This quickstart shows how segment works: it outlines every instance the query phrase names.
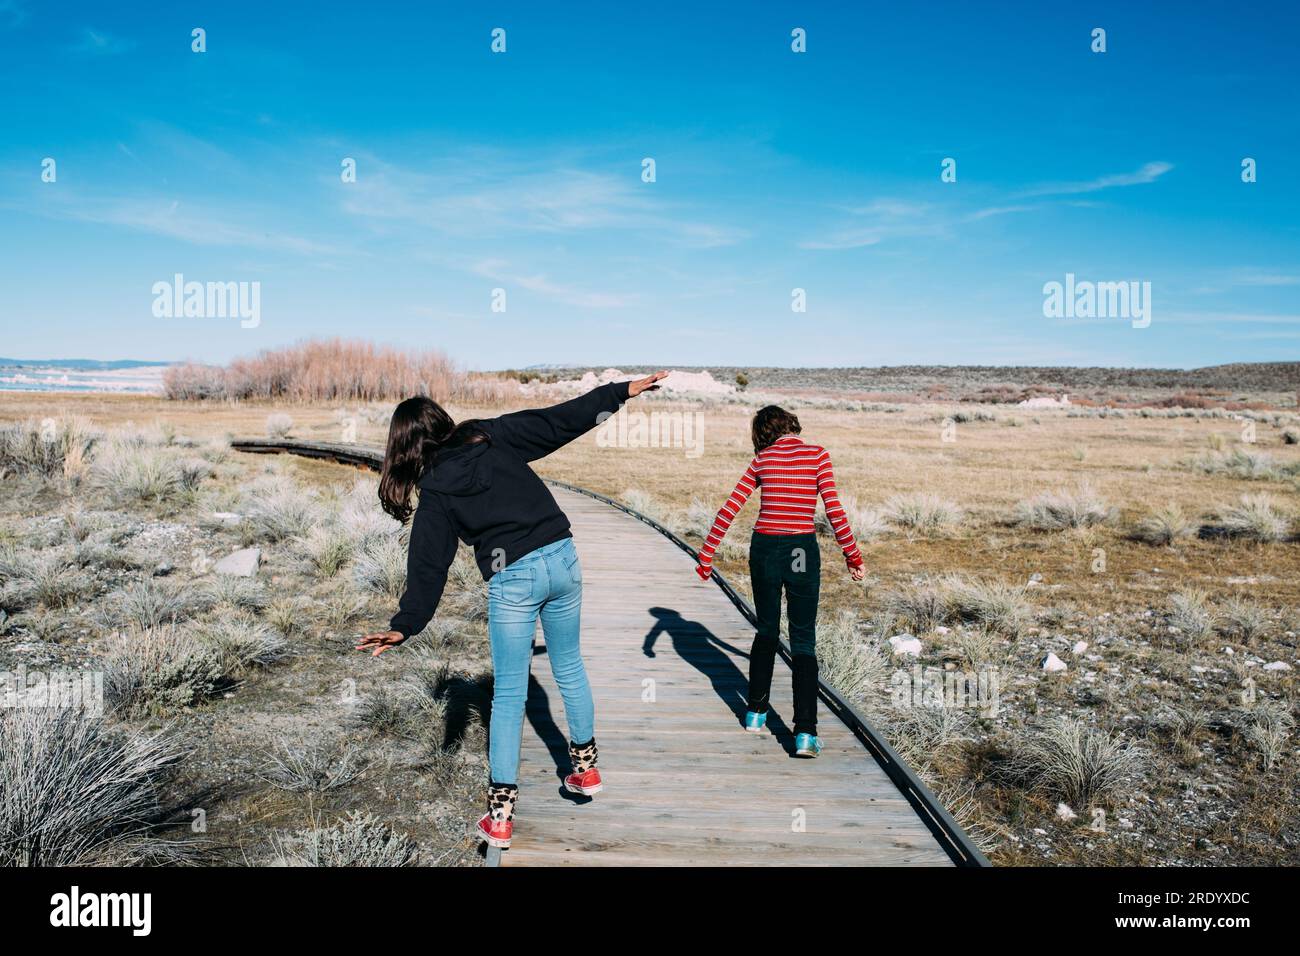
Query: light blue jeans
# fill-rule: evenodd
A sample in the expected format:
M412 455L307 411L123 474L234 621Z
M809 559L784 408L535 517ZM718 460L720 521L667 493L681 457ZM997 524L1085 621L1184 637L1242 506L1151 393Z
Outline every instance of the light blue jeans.
M541 619L551 671L561 694L571 743L584 743L594 738L594 704L579 645L582 580L581 565L571 537L530 552L493 576L488 585L489 631L494 673L494 691L490 723L489 756L492 783L516 785L522 729L537 620Z

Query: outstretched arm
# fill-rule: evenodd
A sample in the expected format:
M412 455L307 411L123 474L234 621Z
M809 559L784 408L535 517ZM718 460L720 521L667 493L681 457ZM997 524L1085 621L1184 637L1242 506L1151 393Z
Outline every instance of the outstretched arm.
M707 580L712 573L712 562L715 553L733 521L758 484L758 476L755 458L744 473L733 491L715 517L713 524L697 556L698 563L696 571L702 579Z
M422 498L413 518L408 553L406 586L399 603L399 610L390 622L390 631L366 635L357 646L357 650L369 650L376 656L421 632L433 617L445 587L448 569L454 559L457 545L457 536L450 519L431 493L427 498Z
M492 422L492 437L511 447L526 461L533 461L546 456L598 425L604 417L617 411L624 402L644 391L658 389L657 381L667 376L668 372L659 372L643 379L602 385L579 397L547 408L531 409L500 416Z
M846 562L855 580L859 580L864 576L863 561L848 520L837 493L830 456L824 449L818 461L817 486L825 507L826 517L845 556Z

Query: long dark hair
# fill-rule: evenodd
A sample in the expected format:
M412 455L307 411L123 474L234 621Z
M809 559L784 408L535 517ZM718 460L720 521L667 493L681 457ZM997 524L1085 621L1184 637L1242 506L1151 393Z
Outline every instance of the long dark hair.
M415 488L425 471L434 465L439 450L463 444L487 441L487 435L479 426L478 420L468 420L458 425L438 403L428 397L413 397L400 402L392 415L378 491L378 496L383 510L399 521L406 522L414 511L411 500Z
M800 434L801 426L796 415L778 406L768 405L756 412L752 421L751 434L755 455L770 446L781 436L787 434Z

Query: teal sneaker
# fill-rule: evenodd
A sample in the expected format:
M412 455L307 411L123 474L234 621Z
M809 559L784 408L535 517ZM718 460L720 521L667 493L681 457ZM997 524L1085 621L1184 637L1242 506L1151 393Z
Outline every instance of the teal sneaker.
M806 733L801 733L796 735L795 746L795 755L801 757L814 758L818 756L822 748L822 743L819 737Z
M767 712L757 713L759 712L748 711L745 717L744 728L747 732L760 733L764 731L767 717Z

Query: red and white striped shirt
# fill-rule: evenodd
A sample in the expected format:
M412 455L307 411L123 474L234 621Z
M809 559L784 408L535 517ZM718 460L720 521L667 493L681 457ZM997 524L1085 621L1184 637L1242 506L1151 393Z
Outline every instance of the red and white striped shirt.
M783 436L757 454L716 517L698 557L700 576L708 578L714 554L734 519L757 486L761 486L760 513L754 530L762 534L789 535L815 532L814 519L819 493L825 505L826 516L850 567L860 567L863 562L836 489L830 456L824 448L805 443L794 434Z

